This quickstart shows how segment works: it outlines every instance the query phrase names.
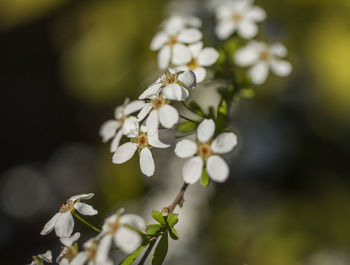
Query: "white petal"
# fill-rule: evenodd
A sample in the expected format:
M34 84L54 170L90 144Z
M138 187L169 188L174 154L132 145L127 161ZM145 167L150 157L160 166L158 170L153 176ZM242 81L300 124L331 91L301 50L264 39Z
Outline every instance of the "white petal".
M198 83L202 82L205 78L206 74L206 69L203 67L197 67L197 68L193 70L194 74L195 74L197 83Z
M197 144L191 140L185 139L183 140L182 140L177 143L174 151L177 156L181 158L187 158L193 156L197 151Z
M262 8L257 6L253 6L245 15L249 20L253 20L254 21L259 22L263 21L266 17L266 13L265 12Z
M282 60L273 59L270 61L270 65L273 72L277 75L282 77L286 76L290 74L292 70L292 66L289 62Z
M256 36L258 32L258 28L256 24L255 23L248 20L245 20L240 23L239 22L238 28L238 32L240 36L246 39L250 39Z
M55 227L55 232L58 237L69 237L73 231L74 225L74 220L72 215L70 211L63 213L58 217Z
M149 98L154 95L157 95L159 92L162 86L162 85L163 84L155 82L157 83L154 83L147 88L139 97L139 99L144 99Z
M226 19L218 22L216 27L215 30L216 34L218 37L218 38L222 40L226 39L235 31L236 27L236 26L232 19Z
M171 128L178 122L179 116L178 112L174 107L167 104L165 105L163 105L159 110L159 119L161 124L166 128Z
M115 134L117 129L120 127L120 123L118 121L114 120L109 120L105 122L104 122L100 129L99 133L102 138L103 138L103 142L107 142L108 141L112 138L113 138Z
M182 44L178 43L174 45L173 50L172 63L176 65L181 65L189 63L191 60L191 53L189 49L189 48ZM167 64L166 68L168 66Z
M212 142L211 147L214 152L219 153L221 154L230 152L237 144L237 137L234 133L228 132L230 133L222 133L216 137L214 141Z
M43 260L48 263L52 263L52 252L49 250L47 251L43 254L40 254L37 256Z
M128 134L137 129L138 129L139 125L137 117L131 116L127 118L126 118L121 129L124 135L128 135Z
M215 132L215 124L213 120L211 119L204 119L199 125L197 129L197 138L198 138L200 142L205 143L209 141L213 136Z
M256 48L251 45L249 45L245 47L238 50L235 55L234 59L236 64L239 66L243 67L255 64L259 57L259 53Z
M76 233L69 237L61 237L60 240L63 245L68 246L72 246L76 240L77 241L80 237L80 233L78 232L76 232Z
M183 171L183 178L186 183L192 184L199 180L201 176L203 168L203 162L202 158L197 156L198 157L189 158L191 159L187 160L184 166Z
M115 243L121 250L128 254L132 252L138 248L141 245L142 241L142 237L136 232L132 230L125 227L121 227L117 232L114 237Z
M181 87L182 91L182 96L181 101L184 101L188 98L189 94L188 90L185 88Z
M68 259L67 258L59 259L59 256L56 260L56 263L59 263L59 265L70 265L70 263Z
M146 130L148 135L152 135L156 133L157 133L159 125L158 114L158 110L152 110L149 115L146 121Z
M121 139L123 135L123 131L121 130L119 130L114 138L111 143L110 148L110 152L114 153L119 146L120 142Z
M185 87L190 89L191 88L195 88L196 84L196 77L194 73L190 70L188 70L182 73L178 76L178 80L182 82Z
M183 99L182 91L181 87L177 84L171 84L163 88L162 92L164 97L171 100L175 100L179 101Z
M74 208L80 213L84 215L93 216L91 215L95 215L99 212L92 207L92 206L85 203L80 202L76 202L74 205Z
M170 35L174 35L176 34L185 27L184 21L185 22L183 18L179 16L172 16L172 17L165 21L164 26L164 30Z
M150 49L156 51L154 50L159 50L169 39L168 34L167 34L164 32L158 32L153 38L151 42Z
M155 167L154 162L151 151L147 148L143 148L140 153L140 165L142 173L149 177L153 175L154 173Z
M126 116L137 111L138 111L143 108L146 103L143 101L139 100L135 100L125 106L124 113Z
M156 134L152 135L148 135L148 142L151 146L159 148L166 148L170 146L171 145L165 144L159 140L158 135L158 131Z
M129 100L127 97L124 101L123 105L121 106L116 107L115 112L114 110L114 115L116 119L119 119L123 117L124 115L124 106L126 105L124 105L127 100Z
M217 60L219 56L219 53L213 48L204 48L200 53L198 57L198 64L202 66L209 66L215 63Z
M71 262L70 265L82 265L86 262L88 258L88 254L85 252L81 252L77 254Z
M190 49L190 50L193 58L197 58L202 49L203 45L203 43L202 42L198 42L193 44L192 44L187 47Z
M249 70L249 75L251 76L252 80L253 83L258 85L264 83L268 75L268 66L267 64L263 62L260 62L255 65Z
M41 232L40 233L41 235L45 235L51 232L54 228L58 218L62 213L56 213L45 225Z
M214 156L209 157L208 161L207 159L206 167L209 177L213 180L217 182L223 182L228 178L229 174L229 169L225 161L219 156L214 155Z
M171 49L169 45L166 45L159 51L158 56L158 68L163 69L167 68L169 64L171 56Z
M112 235L110 234L106 234L108 235L103 236L99 243L99 244L96 255L96 261L97 263L106 261L108 259L108 255L111 247L112 241Z
M122 225L128 224L133 226L142 231L146 228L145 220L141 217L137 215L133 214L124 214L119 220L120 224L124 224Z
M152 109L153 107L152 103L147 103L138 114L137 117L140 122L145 118Z
M269 49L272 54L279 57L285 57L287 54L287 50L285 46L283 44L279 43L275 43L271 45Z
M198 41L202 38L202 34L198 29L192 28L188 28L190 29L185 29L180 32L178 36L178 41L185 43L193 43Z
M117 148L117 149L113 156L113 163L118 164L124 163L125 162L132 158L132 157L136 151L138 146L135 143L127 142Z
M77 195L70 197L70 201L71 200L74 202L79 199L82 200L84 200L92 198L94 195L94 193L89 193L87 194L83 194Z

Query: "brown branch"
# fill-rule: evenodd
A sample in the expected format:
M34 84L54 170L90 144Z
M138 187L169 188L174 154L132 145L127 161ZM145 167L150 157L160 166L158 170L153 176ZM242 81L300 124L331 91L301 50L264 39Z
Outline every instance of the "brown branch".
M184 183L181 188L174 200L169 206L164 208L162 212L166 211L168 217L174 211L177 205L182 206L184 199L183 199L185 191L189 185L188 183ZM148 247L142 257L138 265L144 265L144 263L149 255L155 244L158 238L159 237L153 237Z

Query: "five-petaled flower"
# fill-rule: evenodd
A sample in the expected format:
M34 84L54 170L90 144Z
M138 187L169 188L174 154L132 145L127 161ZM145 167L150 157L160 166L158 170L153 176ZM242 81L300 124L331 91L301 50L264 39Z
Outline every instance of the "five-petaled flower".
M260 84L264 83L267 78L269 70L270 68L272 72L281 77L289 75L291 73L292 67L290 63L279 58L287 56L287 50L283 44L279 43L275 43L269 46L262 42L252 41L246 46L242 48L237 51L234 58L235 62L238 66L245 67L250 67L248 75L250 76L254 84Z
M111 153L115 151L119 145L121 139L123 135L127 135L128 134L137 127L137 122L138 124L137 118L133 116L128 116L137 111L138 111L144 107L145 101L135 100L130 103L128 98L126 98L122 106L118 106L115 110L115 119L104 122L100 130L100 134L103 139L103 142L106 142L113 138L110 148Z
M160 69L164 69L168 67L170 63L177 65L181 65L190 62L191 58L190 52L188 48L185 44L189 44L194 43L198 41L202 38L202 34L197 28L191 27L186 27L194 25L202 24L194 19L186 19L182 17L177 16L167 21L163 24L163 29L154 36L151 43L150 48L155 51L160 50L158 54L158 66Z
M44 262L48 263L52 263L52 252L49 250L45 252L45 253L37 255L32 257L33 260L32 261L29 265L44 265Z
M185 182L192 184L199 180L202 174L203 168L205 168L210 178L217 182L223 182L229 177L229 168L226 162L218 155L230 152L237 144L237 138L235 134L231 132L226 132L219 134L214 140L213 138L215 131L215 124L213 120L209 119L204 119L199 125L197 129L197 137L196 142L186 139L179 141L175 148L175 153L178 157L185 158L190 158L185 164L183 168L183 177Z
M100 237L101 235L100 246L100 250L99 254L103 256L107 255L111 247L113 240L116 247L120 248L124 252L128 254L134 251L141 245L142 241L142 236L132 228L134 228L144 232L146 226L145 222L143 218L137 215L133 214L123 214L124 210L125 209L121 209L105 220Z
M69 237L73 231L74 225L74 220L72 214L72 212L76 210L80 213L84 215L95 215L99 212L92 207L92 206L85 203L79 202L82 200L89 199L94 196L93 192L88 194L76 195L69 198L66 202L67 203L62 205L58 213L55 214L45 225L42 231L41 230L41 235L45 235L49 233L54 229L57 236L60 237Z
M215 31L217 36L221 39L226 39L236 32L242 37L246 39L251 39L257 35L258 29L256 23L261 22L265 19L266 15L265 11L261 8L257 6L253 6L253 0L235 0L237 1L226 2L218 7L216 11L216 17L218 21L216 27Z
M78 251L77 247L73 245L75 241L77 241L80 237L80 233L78 232L73 235L69 237L61 237L60 240L63 245L60 255L58 256L56 260L57 264L62 265L69 265L72 260L74 259L78 252Z

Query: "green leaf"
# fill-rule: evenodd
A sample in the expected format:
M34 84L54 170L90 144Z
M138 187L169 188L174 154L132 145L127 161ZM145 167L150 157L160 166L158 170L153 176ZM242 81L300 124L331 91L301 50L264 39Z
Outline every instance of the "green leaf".
M132 263L138 256L142 250L144 247L145 249L145 245L141 245L141 246L125 258L119 265L128 265L132 264Z
M166 256L168 249L168 234L167 232L163 234L163 235L159 241L153 255L152 261L152 265L161 265L163 262Z
M186 122L181 122L183 123L178 124L177 129L179 132L186 133L190 132L195 130L197 126L197 124L189 121L184 121Z
M199 105L194 101L191 101L189 104L189 106L194 112L200 116L205 117L206 115Z
M200 182L203 187L207 187L209 185L210 181L210 179L205 168L204 168L202 172L201 179L200 177Z
M255 96L255 91L253 89L247 88L243 88L245 89L241 89L239 93L240 93L241 97L246 98L251 98Z
M167 224L167 223L163 215L158 211L153 211L152 214L153 219L160 223L161 224L166 226Z
M167 217L168 226L169 225L171 227L175 225L178 221L178 214L173 213L171 214Z
M160 232L162 231L163 227L162 225L156 224L150 224L152 225L148 225L146 229L146 233L150 235L155 235Z
M226 116L227 114L227 105L226 100L222 99L219 104L217 112L219 112L217 113L223 116Z
M215 114L215 108L212 106L210 106L209 109L209 118L216 120L215 119L216 115Z
M169 233L172 239L177 240L179 238L178 235L178 234L175 228L171 227L169 231Z

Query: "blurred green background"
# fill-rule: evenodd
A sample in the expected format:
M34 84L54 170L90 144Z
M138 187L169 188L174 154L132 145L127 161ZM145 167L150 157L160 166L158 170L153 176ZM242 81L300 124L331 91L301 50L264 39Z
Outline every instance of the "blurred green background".
M124 97L135 98L159 73L156 67L156 53L149 51L149 44L159 24L171 10L182 6L204 19L204 30L208 35L209 44L213 43L213 18L207 8L207 1L186 1L169 5L168 1L156 0L145 1L139 0L112 1L108 0L0 0L0 41L1 129L0 198L0 264L28 264L31 256L52 249L57 253L60 248L54 234L44 237L38 235L42 227L69 195L90 192L97 193L92 202L100 212L99 216L90 218L92 223L100 224L111 211L123 205L139 214L144 198L163 188L165 175L148 179L140 174L137 157L120 167L112 164L108 145L102 145L98 132L101 123L112 117L114 108L123 102ZM283 42L290 49L288 58L294 66L292 75L285 79L270 77L264 86L256 88L256 98L241 100L235 110L231 122L240 139L240 146L229 159L232 174L226 185L214 184L215 190L203 207L209 211L200 220L199 233L191 239L186 255L193 259L183 264L262 265L350 265L350 182L349 178L350 144L350 2L346 0L261 0L255 2L266 10L268 18L261 26L260 39ZM167 260L168 264L179 264L176 255ZM89 233L80 223L76 222L77 229ZM169 195L163 205L167 204L173 195ZM156 164L160 164L161 159L156 158Z

